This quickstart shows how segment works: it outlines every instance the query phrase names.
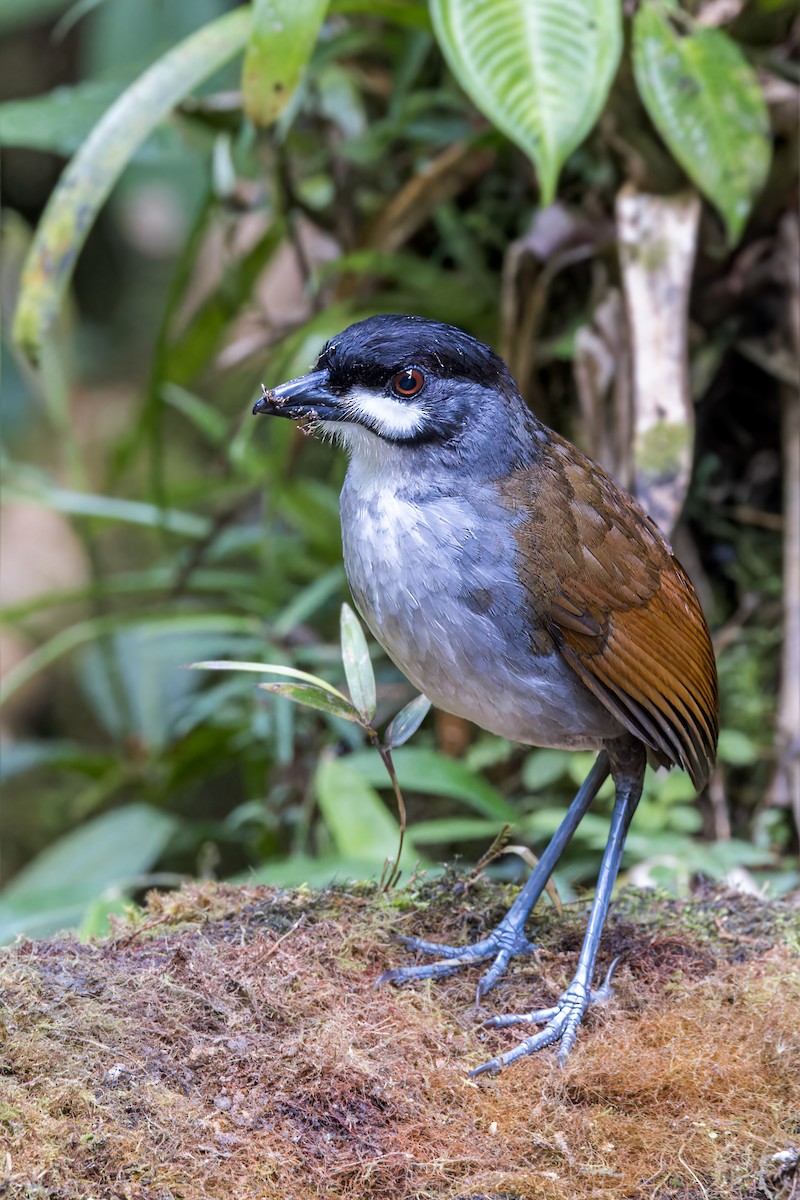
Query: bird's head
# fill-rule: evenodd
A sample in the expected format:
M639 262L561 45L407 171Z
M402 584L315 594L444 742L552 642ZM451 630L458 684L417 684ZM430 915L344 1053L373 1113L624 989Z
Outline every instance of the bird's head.
M252 411L312 423L341 441L355 457L359 452L381 457L398 450L443 450L461 460L464 444L495 446L510 436L522 413L527 413L505 364L489 348L460 329L418 317L392 314L371 317L348 327L325 345L311 373L264 392Z

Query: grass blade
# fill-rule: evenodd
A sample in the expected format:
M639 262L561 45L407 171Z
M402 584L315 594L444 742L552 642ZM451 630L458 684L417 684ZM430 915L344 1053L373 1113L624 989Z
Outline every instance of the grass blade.
M251 14L249 6L241 7L208 24L174 47L139 77L106 112L67 167L46 208L25 263L20 296L14 324L14 336L23 351L34 361L38 359L43 340L57 313L78 256L94 219L132 156L162 118L195 87L242 49L250 32Z

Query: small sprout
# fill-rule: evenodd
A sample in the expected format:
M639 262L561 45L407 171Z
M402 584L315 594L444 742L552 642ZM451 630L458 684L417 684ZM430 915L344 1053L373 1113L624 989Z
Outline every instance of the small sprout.
M378 752L390 778L399 814L399 841L396 856L385 863L380 885L383 892L395 885L400 875L400 864L406 827L406 813L404 801L392 760L391 751L406 742L417 730L431 707L430 701L423 695L418 696L403 708L390 723L382 738L372 724L377 706L376 684L367 642L360 623L350 605L343 604L341 612L341 646L343 665L352 701L339 690L322 678L296 668L281 665L218 660L193 663L191 668L219 670L241 670L283 676L292 682L264 682L257 685L263 690L324 713L344 719L361 726ZM263 396L271 401L271 393L262 385Z

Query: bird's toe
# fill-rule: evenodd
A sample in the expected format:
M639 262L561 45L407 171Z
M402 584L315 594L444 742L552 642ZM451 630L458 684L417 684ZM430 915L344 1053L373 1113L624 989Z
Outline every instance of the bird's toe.
M590 992L583 983L574 980L562 995L554 1006L524 1013L497 1015L486 1021L483 1027L496 1029L506 1028L520 1024L542 1024L543 1028L504 1054L490 1060L470 1073L469 1078L485 1073L494 1073L518 1059L535 1053L555 1043L560 1043L557 1058L559 1065L563 1067L567 1057L575 1042L585 1011L590 1004L607 997L601 994L608 988L610 971L603 986L596 992Z
M471 945L457 946L432 942L421 938L399 935L398 940L406 947L416 952L436 956L442 959L462 959L466 961L480 961L487 957L493 950L494 944L491 938L484 939Z
M483 961L494 956L492 964L480 980L477 990L477 1002L492 987L504 973L512 958L518 955L531 953L536 947L519 931L507 928L501 924L488 937L470 945L456 946L431 942L421 938L399 936L399 940L407 947L419 953L437 956L437 962L393 968L383 973L376 982L376 987L385 983L402 984L416 980L446 976L461 968Z

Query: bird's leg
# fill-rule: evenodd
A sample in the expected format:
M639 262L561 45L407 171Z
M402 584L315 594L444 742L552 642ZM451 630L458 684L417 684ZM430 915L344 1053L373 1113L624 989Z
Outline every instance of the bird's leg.
M513 956L531 951L536 947L525 938L524 927L527 919L579 824L609 773L609 756L604 750L599 755L584 783L573 800L564 818L530 876L503 920L487 937L474 944L460 947L443 945L415 938L402 938L405 944L422 953L437 955L440 960L432 963L391 969L383 974L376 983L404 983L411 980L446 976L465 966L493 957L494 961L478 983L477 996L478 1000L498 981Z
M618 872L628 829L641 794L646 761L644 746L630 735L606 744L616 788L616 795L609 836L602 860L597 886L575 975L571 983L553 1007L521 1014L497 1016L487 1022L487 1027L500 1028L521 1023L545 1024L543 1028L506 1053L490 1060L469 1073L471 1077L487 1072L495 1073L520 1058L560 1041L557 1059L562 1067L575 1041L582 1017L588 1005L610 995L610 970L602 987L595 992L590 989L599 943L613 888Z

